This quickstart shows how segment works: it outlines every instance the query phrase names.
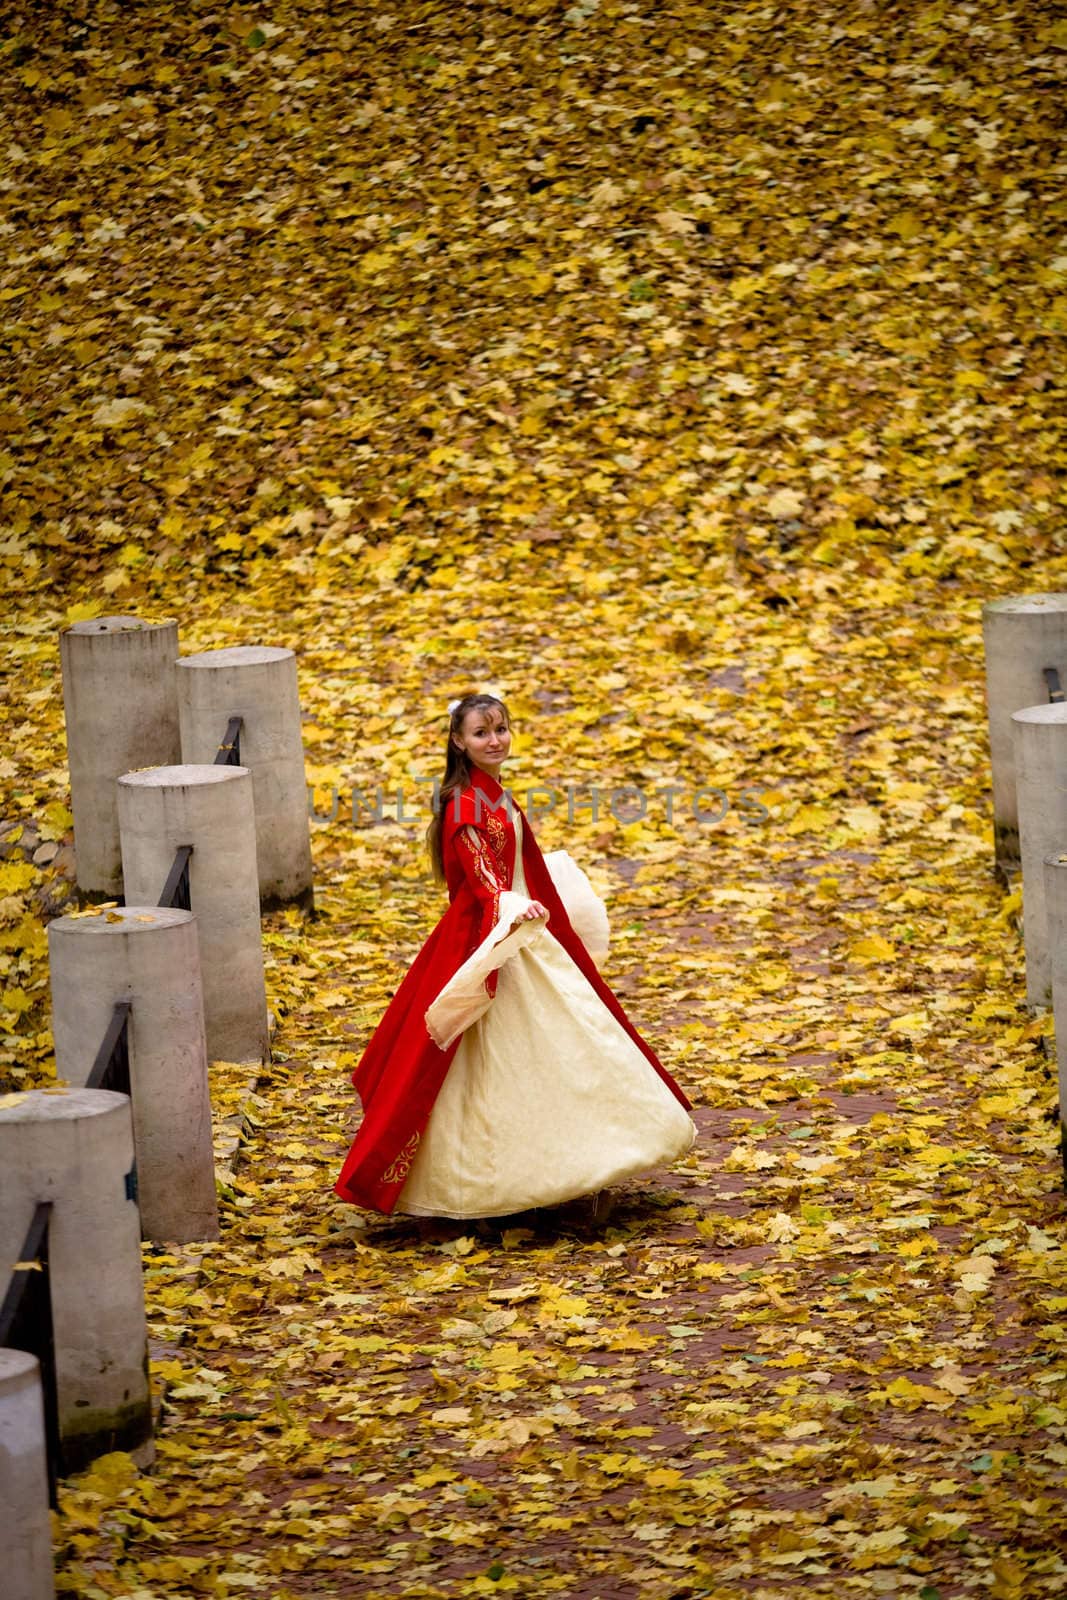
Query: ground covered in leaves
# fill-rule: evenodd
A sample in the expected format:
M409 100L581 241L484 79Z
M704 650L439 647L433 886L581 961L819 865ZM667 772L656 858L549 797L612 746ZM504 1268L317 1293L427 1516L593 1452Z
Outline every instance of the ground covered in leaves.
M28 8L3 2L0 507L7 655L0 886L0 1069L9 1088L49 1079L46 920L70 905L72 857L56 634L69 621L115 609L179 619L184 651L255 641L297 649L315 820L317 916L265 920L277 1055L258 1087L219 1245L146 1252L146 1284L166 1413L150 1475L113 1456L64 1489L57 1525L60 1594L150 1600L263 1593L277 1600L439 1600L493 1593L617 1600L786 1595L1053 1596L1066 1586L1067 1279L1049 1019L1024 1010L1017 900L993 880L979 618L983 598L1067 585L1063 543L1064 158L1055 119L1067 30L1045 6L518 4L360 10L282 3L262 12L137 4ZM608 895L614 935L608 977L694 1099L701 1140L679 1167L620 1189L611 1216L522 1216L438 1241L336 1203L329 1189L355 1124L349 1070L439 908L420 845L450 697L489 685L507 696L519 731L509 782ZM234 1115L236 1074L217 1066L219 1116Z

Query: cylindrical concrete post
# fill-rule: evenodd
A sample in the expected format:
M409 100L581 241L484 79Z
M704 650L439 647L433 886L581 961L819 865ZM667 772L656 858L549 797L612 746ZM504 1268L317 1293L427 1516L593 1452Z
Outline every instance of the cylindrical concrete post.
M49 1261L62 1476L81 1469L98 1455L115 1450L129 1451L143 1465L152 1457L152 1430L141 1254L130 1102L126 1096L98 1090L55 1089L0 1096L0 1262L16 1262L38 1202L51 1201Z
M196 920L190 911L130 906L107 915L57 918L48 927L53 1029L57 1077L79 1087L85 1084L117 1001L131 1001L127 1038L142 1231L147 1240L178 1242L218 1238L218 1225L203 1000Z
M241 716L240 759L253 775L260 898L263 908L294 903L312 908L313 898L309 818L296 663L293 651L287 648L244 646L212 650L179 659L177 677L183 762L213 762L231 717Z
M52 1600L55 1594L49 1510L44 1414L39 1364L35 1357L25 1352L0 1348L0 1556L4 1571L3 1592L7 1600Z
M1048 689L1042 669L1055 668L1067 693L1067 594L1053 593L1000 599L984 605L982 615L985 652L989 737L991 757L996 861L1001 866L1017 866L1020 858L1013 737L1010 717L1017 710L1048 701Z
M59 635L78 888L89 897L116 898L123 890L115 786L118 775L137 767L180 760L180 738L174 663L178 655L177 622L149 623L133 616L107 616L74 624Z
M1060 1143L1067 1178L1067 839L1063 849L1046 858L1044 865L1045 897L1051 972L1051 982L1058 1075L1059 1097Z
M198 931L208 1058L250 1062L267 1058L268 1027L257 874L252 775L243 767L188 764L160 767L124 774L118 782L123 871L129 903L150 905L158 901L178 847L193 846L189 866L190 900Z
M1045 1006L1051 1003L1051 966L1045 896L1045 858L1067 848L1067 703L1045 703L1018 710L1012 714L1019 838L1023 879L1023 926L1026 962L1027 1001L1030 1006Z

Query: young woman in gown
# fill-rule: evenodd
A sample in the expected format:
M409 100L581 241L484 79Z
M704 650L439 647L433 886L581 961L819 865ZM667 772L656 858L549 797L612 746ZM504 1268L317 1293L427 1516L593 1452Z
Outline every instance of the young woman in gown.
M464 1219L500 1216L575 1199L681 1156L696 1136L685 1095L629 1021L576 932L523 813L498 780L512 740L506 706L490 695L468 695L450 708L446 769L428 838L437 876L446 882L451 903L397 990L352 1076L363 1104L363 1120L335 1187L343 1200L380 1211Z

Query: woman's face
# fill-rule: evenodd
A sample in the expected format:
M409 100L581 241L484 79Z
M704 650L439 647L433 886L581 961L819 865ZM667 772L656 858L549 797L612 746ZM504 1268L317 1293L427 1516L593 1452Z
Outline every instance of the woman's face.
M484 708L474 708L465 713L460 729L453 734L454 744L466 753L468 759L495 778L510 751L511 733L503 712L498 706Z

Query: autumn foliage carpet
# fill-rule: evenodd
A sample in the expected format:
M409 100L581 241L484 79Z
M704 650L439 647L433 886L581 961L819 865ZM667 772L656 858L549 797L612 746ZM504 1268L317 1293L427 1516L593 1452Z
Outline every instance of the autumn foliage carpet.
M163 1422L151 1474L114 1455L63 1488L56 1526L59 1593L78 1597L435 1600L494 1593L602 1600L817 1596L1057 1596L1067 1585L1067 1281L1049 1016L1025 1011L1017 899L993 879L979 615L985 597L1067 586L1063 522L1064 158L1057 125L1067 28L1044 4L668 4L626 0L428 6L29 4L1 2L0 526L6 648L0 895L0 1068L10 1089L50 1079L45 921L71 904L71 851L56 633L71 620L113 610L179 618L184 651L259 641L298 651L314 822L318 915L264 921L277 1054L258 1086L219 1244L144 1253ZM609 897L614 940L607 976L693 1097L702 1138L678 1168L624 1186L608 1219L544 1213L424 1241L409 1222L359 1214L330 1195L356 1117L348 1073L440 904L421 851L428 779L439 771L447 699L478 685L506 694L519 731L509 783L558 791L541 843L570 848ZM233 1112L239 1073L214 1065L219 1112Z

